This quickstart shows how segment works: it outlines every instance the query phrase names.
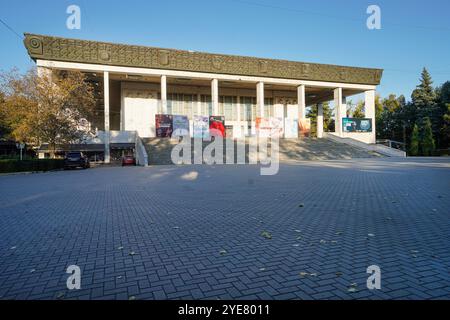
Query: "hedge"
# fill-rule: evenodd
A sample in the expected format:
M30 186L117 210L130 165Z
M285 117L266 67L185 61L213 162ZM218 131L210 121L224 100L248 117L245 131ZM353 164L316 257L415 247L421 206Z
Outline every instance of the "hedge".
M61 169L64 167L64 160L60 159L43 159L25 160L21 160L23 161L12 159L7 160L0 160L0 173L21 172L31 172L48 171L52 170Z

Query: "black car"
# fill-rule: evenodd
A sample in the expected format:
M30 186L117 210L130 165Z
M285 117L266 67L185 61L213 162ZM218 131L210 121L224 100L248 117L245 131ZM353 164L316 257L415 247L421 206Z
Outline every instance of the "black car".
M70 152L68 153L67 153L65 158L64 161L64 169L75 168L80 167L84 169L89 168L90 166L89 158L82 153L80 152Z

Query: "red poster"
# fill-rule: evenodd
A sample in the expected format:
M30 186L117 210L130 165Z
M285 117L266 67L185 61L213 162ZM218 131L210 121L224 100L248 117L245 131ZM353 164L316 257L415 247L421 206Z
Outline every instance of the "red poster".
M226 137L225 120L226 119L222 116L210 116L209 119L210 130L210 134L211 136L215 136Z

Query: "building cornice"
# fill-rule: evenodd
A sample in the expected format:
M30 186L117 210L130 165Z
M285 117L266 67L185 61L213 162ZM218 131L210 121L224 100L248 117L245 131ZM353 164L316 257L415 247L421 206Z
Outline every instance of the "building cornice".
M103 42L73 39L25 33L24 43L28 53L32 59L72 62L118 66L161 69L235 75L317 81L322 81L371 85L379 85L384 70L378 69L353 67L300 62L230 55L216 54L141 46L118 44Z

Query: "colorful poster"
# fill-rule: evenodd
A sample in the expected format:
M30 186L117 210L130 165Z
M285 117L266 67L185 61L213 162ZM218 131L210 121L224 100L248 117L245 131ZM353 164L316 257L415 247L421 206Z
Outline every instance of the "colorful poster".
M172 115L160 114L156 114L155 117L156 137L160 137L163 138L168 137L170 138L172 134L173 130L173 119Z
M209 135L209 118L206 116L194 116L193 121L193 138L203 139L205 140L209 140L210 136Z
M305 118L307 119L300 119L299 124L299 136L302 137L310 137L311 127L311 119L309 118Z
M286 118L284 124L284 137L287 138L298 138L298 119L296 119Z
M225 117L221 116L210 116L209 119L209 128L211 136L227 137L226 136L225 123Z
M173 130L172 137L181 137L188 136L190 135L189 126L189 120L187 116L178 115L174 115L173 118Z
M367 119L347 118L343 118L343 128L344 132L372 132L372 119Z
M282 135L283 131L283 120L280 118L271 117L269 118L256 118L256 130L259 137L267 138L274 137L278 136L279 137Z

